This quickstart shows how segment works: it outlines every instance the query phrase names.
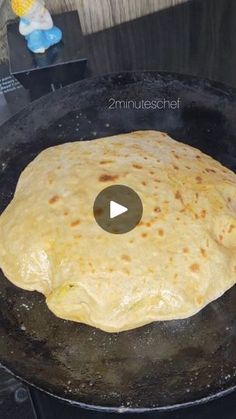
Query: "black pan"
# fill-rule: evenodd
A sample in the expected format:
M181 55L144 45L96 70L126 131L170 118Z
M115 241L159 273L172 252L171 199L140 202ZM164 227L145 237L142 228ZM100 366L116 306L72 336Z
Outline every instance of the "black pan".
M115 334L107 334L88 326L60 320L49 312L41 295L23 291L10 284L1 273L0 284L0 359L3 365L27 382L55 396L85 407L111 411L140 411L154 409L169 409L209 400L236 389L236 286L222 297L191 318L179 321L159 322L131 331ZM119 75L110 75L77 83L47 96L34 103L2 126L0 132L0 180L1 212L11 200L20 173L35 156L46 147L72 140L93 138L143 129L156 129L166 131L172 136L196 147L216 158L236 172L236 92L219 84L190 77L171 74L147 73L127 73ZM160 110L108 109L112 98L126 100L180 99L180 108L176 110Z

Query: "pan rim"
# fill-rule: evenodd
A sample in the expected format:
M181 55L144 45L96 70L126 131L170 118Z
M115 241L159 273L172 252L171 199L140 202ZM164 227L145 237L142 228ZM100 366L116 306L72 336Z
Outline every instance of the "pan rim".
M0 365L17 378L31 387L67 404L73 405L87 410L91 410L99 412L116 413L133 413L156 412L169 412L190 407L201 405L231 394L236 390L236 385L230 387L205 397L191 401L166 406L148 407L145 408L141 407L127 407L123 406L117 407L109 407L90 404L68 399L57 395L40 387L39 385L30 383L28 380L13 372L9 367L2 364L0 359ZM220 90L224 95L235 96L236 99L236 88L227 85L221 82L195 76L195 75L174 72L162 71L130 71L106 73L106 74L98 76L86 78L63 88L64 90L71 89L72 86L86 86L86 83L107 80L112 77L123 77L127 75L141 78L136 82L141 82L143 78L149 76L153 77L153 82L170 77L177 81L194 81L197 83L203 83L202 88L207 87L206 86L215 90ZM21 109L18 113L11 117L1 125L1 127L10 123L11 119L22 115L22 118L27 111L37 103L44 102L52 93L47 94ZM55 94L60 94L60 89L53 93ZM129 81L126 83L127 87L130 83Z
M148 407L130 407L122 406L118 407L112 406L102 406L81 402L75 400L71 400L61 396L54 394L51 392L42 388L36 384L30 382L14 372L4 364L0 363L1 367L3 367L5 371L9 373L19 380L24 384L28 385L30 392L30 388L34 389L55 399L68 405L81 408L85 410L90 410L95 412L114 413L131 413L166 412L170 412L189 408L203 405L210 402L220 399L235 392L236 392L236 385L223 390L209 396L204 397L191 401L164 406Z

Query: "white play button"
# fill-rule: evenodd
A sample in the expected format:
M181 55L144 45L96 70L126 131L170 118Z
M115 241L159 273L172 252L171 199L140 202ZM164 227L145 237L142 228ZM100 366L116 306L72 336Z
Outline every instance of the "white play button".
M142 217L143 211L142 201L136 192L127 186L125 185L112 185L102 190L97 196L94 202L93 211L95 220L99 226L106 232L114 234L124 234L129 232L137 226L140 222Z
M114 201L110 201L110 219L112 219L128 211L128 208L121 205Z

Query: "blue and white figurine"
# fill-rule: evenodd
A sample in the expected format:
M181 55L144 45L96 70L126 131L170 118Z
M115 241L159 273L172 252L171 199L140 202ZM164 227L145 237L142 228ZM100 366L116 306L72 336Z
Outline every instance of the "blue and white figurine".
M54 26L52 18L48 10L46 9L44 0L12 0L11 2L12 8L16 15L20 17L19 31L26 39L28 48L34 53L43 53L50 47L58 43L62 40L62 32L58 27Z

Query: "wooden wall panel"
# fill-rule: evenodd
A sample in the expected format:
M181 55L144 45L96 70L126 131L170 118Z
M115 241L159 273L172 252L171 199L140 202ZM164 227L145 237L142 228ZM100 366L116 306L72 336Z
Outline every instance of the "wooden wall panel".
M236 0L64 0L46 0L48 6L54 13L78 8L82 27L85 35L86 53L89 59L89 65L93 73L139 69L161 70L192 74L221 81L236 87L236 41L235 32L236 10ZM10 9L10 0L0 0L0 59L6 58L7 54L5 38L5 24L7 19L13 16ZM100 31L106 28L110 28L105 31Z
M78 9L80 16L82 28L85 34L93 33L113 26L154 12L169 7L174 6L188 0L63 0L46 0L46 3L49 9L54 12L59 12L67 10L73 10ZM5 24L8 19L13 17L10 6L10 0L0 0L0 59L6 56Z

